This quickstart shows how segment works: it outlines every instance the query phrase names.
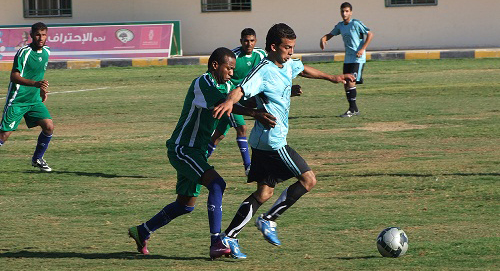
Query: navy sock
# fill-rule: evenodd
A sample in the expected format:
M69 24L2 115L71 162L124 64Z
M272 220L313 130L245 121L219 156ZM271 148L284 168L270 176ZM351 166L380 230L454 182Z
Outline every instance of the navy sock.
M356 102L357 91L356 87L354 87L347 90L346 91L346 96L349 103L349 109L351 112L355 112L359 111Z
M139 234L143 240L147 240L152 232L164 226L177 217L191 212L194 210L194 206L187 206L183 205L176 201L174 201L165 207L148 221L138 226Z
M247 169L251 162L250 155L247 138L245 137L237 137L236 139L238 146L239 147L245 169Z
M0 148L4 143L4 141L0 140Z
M207 158L209 158L215 150L217 146L213 143L209 143L207 150Z
M44 154L47 149L49 144L52 137L52 135L45 135L42 130L38 138L38 139L36 148L32 158L32 160L34 160L42 158Z
M222 177L220 177L211 181L211 183L206 187L209 191L207 202L208 217L209 219L210 232L212 235L220 233L221 229L222 211L222 199L226 184Z

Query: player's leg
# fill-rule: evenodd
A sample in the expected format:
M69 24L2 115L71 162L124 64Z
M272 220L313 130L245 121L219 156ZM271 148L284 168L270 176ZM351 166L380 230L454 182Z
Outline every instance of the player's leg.
M219 122L211 138L211 143L209 143L207 150L207 158L210 157L215 150L218 144L222 141L229 130L231 126L228 118L222 118Z
M52 138L53 133L54 129L54 125L52 119L48 110L43 103L39 103L32 106L30 110L25 114L26 125L30 128L40 126L42 130L39 135L37 140L37 144L32 158L32 165L40 169L41 171L48 172L53 171L46 162L43 157L47 149Z
M281 166L276 167L276 174L279 174L279 180L283 181L295 176L298 180L298 181L286 188L270 209L266 213L259 216L256 220L256 225L263 234L264 238L270 243L277 246L281 244L277 236L276 224L275 220L293 205L299 198L312 189L316 183L315 175L302 157L290 147L287 145L278 150L279 156L275 158L282 163L276 163Z
M5 143L12 133L12 132L16 130L24 115L30 108L29 106L17 106L5 104L4 111L2 115L2 119L0 121L0 147Z
M247 177L250 169L251 160L247 138L247 128L243 116L239 115L234 115L233 120L234 118L234 122L232 122L233 127L235 127L237 134L236 140L241 154L245 171Z
M349 109L343 114L339 117L350 117L359 115L359 110L357 106L356 100L357 96L357 84L362 84L363 81L362 76L362 72L364 67L364 63L345 63L343 72L345 73L353 74L356 78L355 82L351 81L347 82L344 86L345 91L347 100L349 104Z
M4 131L0 130L0 147L5 143L12 133L12 131Z

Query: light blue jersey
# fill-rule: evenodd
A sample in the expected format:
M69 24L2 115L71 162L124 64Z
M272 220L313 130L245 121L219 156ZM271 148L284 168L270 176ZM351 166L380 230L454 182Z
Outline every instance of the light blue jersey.
M240 85L244 92L245 100L256 95L257 105L257 109L264 109L269 113L276 117L276 127L267 130L262 124L256 121L250 135L249 142L252 147L257 149L269 151L272 150L277 150L287 145L286 138L289 126L288 121L292 80L304 70L304 66L300 59L291 59L284 63L281 69L266 57L247 75Z
M341 34L344 42L345 48L345 58L344 63L366 63L366 52L359 58L356 56L357 52L361 49L364 44L364 37L370 30L360 20L352 19L346 26L343 21L338 23L330 33L331 35L336 36Z

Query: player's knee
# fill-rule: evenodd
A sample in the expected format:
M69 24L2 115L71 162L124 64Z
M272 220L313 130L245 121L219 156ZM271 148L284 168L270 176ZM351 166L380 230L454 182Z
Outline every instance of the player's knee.
M301 182L305 188L309 191L311 191L314 186L316 185L317 181L317 180L313 171L311 170L309 170L301 175Z
M236 127L237 135L239 137L246 136L246 134L247 130L246 125L244 125Z
M256 191L254 194L255 198L261 203L263 203L270 199L273 195L274 190L262 190L260 191Z
M220 190L218 191L224 192L224 191L226 187L226 183L222 177L217 178L213 179L207 187L208 190L211 191Z

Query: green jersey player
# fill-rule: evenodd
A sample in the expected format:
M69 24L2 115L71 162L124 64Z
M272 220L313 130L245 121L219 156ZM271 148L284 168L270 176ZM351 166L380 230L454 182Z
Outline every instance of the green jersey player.
M240 46L232 50L235 54L236 58L236 65L231 81L234 85L238 85L250 71L252 69L263 59L268 55L262 48L255 47L257 40L255 31L251 28L246 28L241 31ZM230 114L232 115L228 118L221 120L214 133L208 148L208 156L210 156L227 133L231 127L234 127L237 133L236 138L237 144L240 150L246 175L248 175L250 164L250 157L247 139L247 128L243 116L235 114Z
M360 21L352 18L352 5L346 1L341 5L340 10L341 16L343 20L336 25L331 32L323 36L320 41L320 48L324 49L328 40L329 40L334 36L341 35L343 39L345 47L345 57L343 71L345 73L352 73L356 78L356 80L347 82L344 87L349 105L349 109L338 117L350 117L360 115L356 102L357 91L356 84L363 84L363 79L362 74L366 60L366 49L370 43L373 37L373 32Z
M32 25L30 35L33 41L29 44L20 48L15 56L13 66L10 77L10 82L7 96L2 118L0 124L0 146L2 146L12 133L16 129L24 116L26 123L29 128L40 126L42 130L38 138L38 140L32 160L32 165L45 172L49 172L52 170L47 164L43 157L53 134L54 126L50 113L44 103L47 97L49 83L44 78L44 74L47 67L50 51L49 47L45 46L47 38L47 27L43 22L39 22Z
M217 49L211 54L208 64L208 71L193 81L187 93L180 117L170 139L166 142L169 162L177 170L176 200L165 207L148 221L143 224L129 228L129 235L135 240L138 252L145 254L149 254L146 243L152 232L164 226L177 217L192 212L202 185L206 187L209 192L207 202L208 214L211 237L210 258L214 259L230 253L229 249L222 242L220 237L222 213L222 197L226 184L224 180L207 161L206 150L212 134L219 120L211 116L214 107L225 100L226 95L232 84L229 82L235 66L235 55L231 50L222 47ZM266 127L274 127L273 116L261 110L237 107L236 113L252 116Z

